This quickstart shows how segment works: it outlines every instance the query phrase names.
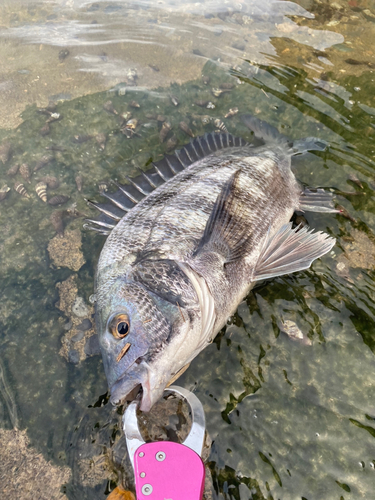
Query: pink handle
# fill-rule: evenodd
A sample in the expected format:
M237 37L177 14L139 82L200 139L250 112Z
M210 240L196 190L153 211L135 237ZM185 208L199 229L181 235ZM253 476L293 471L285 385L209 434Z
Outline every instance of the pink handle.
M186 446L178 443L161 441L144 444L137 449L134 456L134 464L137 500L201 500L203 495L205 475L205 469L202 461L198 454Z

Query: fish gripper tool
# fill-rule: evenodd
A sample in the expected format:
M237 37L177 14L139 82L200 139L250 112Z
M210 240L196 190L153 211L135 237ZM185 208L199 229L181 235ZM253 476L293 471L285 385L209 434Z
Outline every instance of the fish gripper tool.
M189 434L183 443L164 441L145 443L139 430L136 411L138 402L134 400L127 408L123 417L123 425L128 451L135 475L136 500L202 500L205 478L205 469L201 456L204 442L205 430L205 417L203 407L198 398L191 392L179 386L170 386L166 391L178 394L186 400L191 409L192 423Z

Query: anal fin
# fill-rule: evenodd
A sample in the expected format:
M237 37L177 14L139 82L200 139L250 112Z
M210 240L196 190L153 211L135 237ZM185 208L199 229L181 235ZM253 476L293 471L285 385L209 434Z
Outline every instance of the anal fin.
M298 227L292 230L292 223L288 223L282 227L274 236L266 238L251 281L261 280L308 269L313 261L330 251L334 245L336 240L328 236L326 233L320 232L315 233L306 226L302 228Z
M333 202L333 197L332 193L327 192L322 189L311 190L307 188L302 192L300 197L299 204L299 209L302 211L307 211L325 213L339 213L339 210L335 209Z

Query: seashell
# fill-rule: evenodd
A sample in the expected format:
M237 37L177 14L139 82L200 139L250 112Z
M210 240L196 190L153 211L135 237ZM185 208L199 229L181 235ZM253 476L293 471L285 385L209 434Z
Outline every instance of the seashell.
M178 142L177 137L173 134L171 138L167 141L166 146L167 151L174 150Z
M83 179L81 175L79 173L75 178L76 185L79 192L83 191L82 190L83 184Z
M178 106L179 105L179 101L175 96L171 95L170 97L171 101L174 106Z
M214 122L215 128L216 126L218 130L224 132L228 132L228 131L224 123L219 119L215 119Z
M9 141L4 141L0 146L0 159L4 165L10 158L11 154L11 145Z
M220 84L220 89L225 90L230 90L234 88L235 86L235 84L230 82L222 82L224 83Z
M126 123L126 128L134 130L137 126L138 124L138 120L134 118L129 120Z
M208 84L210 81L210 77L205 75L202 75L202 80L205 85L209 85Z
M15 164L7 171L7 175L12 177L16 175L19 169L19 164Z
M130 111L126 111L120 114L121 118L122 118L126 121L128 121L131 117L132 119L132 113Z
M21 195L23 197L28 198L30 197L26 190L26 189L22 183L16 182L14 186L15 191Z
M99 181L98 186L99 192L105 192L107 191L109 187L109 183L105 181Z
M118 112L114 109L112 101L108 100L110 101L106 101L103 106L103 109L108 112L113 114L118 115Z
M30 183L30 169L28 165L28 164L25 163L21 165L19 169L19 172L24 180Z
M185 133L191 137L194 137L194 135L192 131L189 127L186 122L182 121L181 121L179 125L180 129L185 132Z
M159 136L160 142L164 142L168 134L171 129L172 128L170 123L167 121L166 120L163 124L159 133Z
M133 86L135 86L138 78L138 75L136 69L132 68L133 69L129 69L127 73L127 81L128 85Z
M156 118L157 121L160 122L165 122L166 120L166 116L159 114L158 114Z
M353 222L357 222L355 218L353 218L350 214L344 207L340 205L336 205L335 209L339 210L339 213L344 217L352 221Z
M0 193L0 202L4 200L7 196L10 190L11 189L7 186L3 186L5 187L1 188Z
M74 142L78 144L84 143L91 139L92 139L93 136L91 135L74 135L72 139L73 141Z
M64 237L64 230L63 219L64 211L56 210L51 214L50 219L50 221L56 232L60 237Z
M54 158L52 155L44 155L36 164L34 168L34 172L38 171L39 170L44 167L51 162Z
M230 108L228 112L228 113L225 114L224 118L228 118L233 116L237 114L239 110L238 107L234 107L236 108Z
M209 102L208 100L198 100L194 101L194 103L195 104L201 107L208 107L206 106L210 103Z
M41 181L46 183L48 188L51 189L56 189L58 188L60 184L59 180L55 177L51 176L45 176L45 177L41 179Z
M43 202L47 203L47 185L45 182L41 181L35 186L35 190L38 196Z
M43 136L45 136L49 134L50 132L50 128L49 123L46 123L40 130L40 134Z
M56 195L49 199L47 203L53 206L61 205L67 202L70 198L69 196L61 195Z
M53 113L51 113L49 118L48 118L46 122L47 124L52 122L60 120L62 117L63 116L59 113L55 112Z
M228 90L217 88L212 88L211 90L213 95L216 97L220 97L223 93L230 92L230 90Z
M106 143L107 139L106 135L104 133L100 133L95 136L95 139L99 145L99 148L104 151Z
M363 185L359 178L354 174L351 174L350 173L348 181L349 180L357 185L362 189L363 189Z
M209 102L208 103L206 107L208 109L215 109L216 106L211 101Z
M140 104L137 101L133 100L129 102L128 105L133 108L140 108Z

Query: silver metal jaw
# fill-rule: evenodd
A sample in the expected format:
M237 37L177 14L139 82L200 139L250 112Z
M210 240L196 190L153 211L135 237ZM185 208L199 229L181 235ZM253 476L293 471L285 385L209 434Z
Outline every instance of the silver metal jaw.
M205 417L203 407L198 398L191 392L179 386L173 385L166 389L165 392L170 392L178 394L184 398L190 406L192 417L192 424L191 429L186 439L182 444L186 446L201 456L204 442L205 428ZM128 452L133 467L134 469L134 455L137 449L145 443L139 430L136 412L138 404L138 401L133 401L127 408L123 416L123 429L125 434Z

